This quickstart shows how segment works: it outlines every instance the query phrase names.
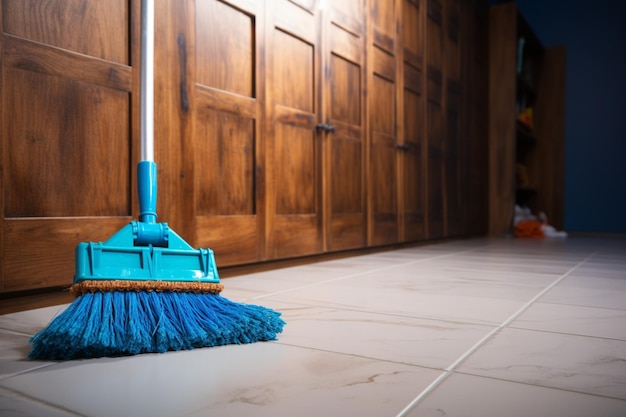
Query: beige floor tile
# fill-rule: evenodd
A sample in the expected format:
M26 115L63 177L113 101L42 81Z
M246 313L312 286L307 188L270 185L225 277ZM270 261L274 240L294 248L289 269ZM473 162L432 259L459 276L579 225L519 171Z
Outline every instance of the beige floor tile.
M459 372L542 386L551 387L617 398L626 400L626 342L618 340L597 338L515 329L504 329L457 368Z
M592 416L613 417L623 417L626 413L626 401L554 389L466 375L452 375L445 381L414 409L402 417L486 417L496 416L517 417L588 417Z
M238 346L228 346L190 351L119 358L108 358L68 362L23 374L0 382L1 386L90 417L131 416L169 417L174 416L286 416L353 415L377 417L393 414L407 403L415 392L424 388L436 375L437 371L412 366L283 345L269 342Z

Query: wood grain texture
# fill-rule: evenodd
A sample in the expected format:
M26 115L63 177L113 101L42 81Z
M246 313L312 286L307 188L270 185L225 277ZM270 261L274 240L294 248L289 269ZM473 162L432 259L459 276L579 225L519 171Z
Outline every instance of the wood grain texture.
M68 50L93 57L128 65L130 61L130 17L129 2L125 0L108 0L104 2L81 0L4 0L2 4L3 12L4 32L22 38Z
M131 218L113 218L99 217L97 218L72 218L51 220L47 218L5 220L3 225L6 243L3 258L3 292L9 292L50 287L70 285L73 279L74 271L74 253L76 245L82 241L103 242L129 222Z
M196 225L199 231L196 243L197 247L207 247L214 250L216 262L218 269L224 266L250 263L260 261L260 239L256 216L244 215L215 215L211 216L197 216Z
M398 235L397 176L397 151L396 146L398 142L396 126L396 86L394 82L382 77L375 73L371 79L369 115L371 132L370 136L369 189L371 196L371 217L370 224L371 232L370 245L376 245L389 244L397 241Z
M267 74L266 81L267 102L266 147L267 174L266 191L266 254L270 258L318 253L323 250L322 187L322 145L319 134L315 127L320 119L321 109L321 24L317 9L309 9L284 0L273 0L266 3L265 12L269 13L265 32L268 42L265 52Z
M234 8L227 4L217 1L198 1L196 5L195 23L196 29L196 83L248 97L255 97L256 68L255 63L256 54L255 18Z
M402 13L399 19L402 61L399 90L399 126L400 140L404 147L399 154L399 191L398 195L399 213L399 241L412 241L425 239L426 184L425 157L425 114L424 73L423 69L424 59L425 9L419 1L403 0L401 9Z
M243 0L225 2L210 0L197 3L193 19L195 39L196 73L194 93L197 107L193 111L193 135L189 141L193 151L195 167L193 197L195 204L194 217L197 245L211 247L215 252L218 265L230 265L258 261L264 257L263 232L265 225L264 213L263 160L265 144L262 140L263 124L261 118L264 96L264 77L258 78L264 69L263 54L259 52L262 44L258 39L263 37L263 4Z
M1 236L0 292L10 292L67 285L72 281L74 265L74 248L79 241L106 240L129 220L137 205L132 198L136 147L131 142L138 126L133 115L138 113L138 107L131 97L139 81L129 64L139 57L130 51L138 49L130 34L132 9L139 3L118 0L97 5L78 0L37 2L7 0L2 3L1 66L3 85L1 89L2 136L0 202L3 215L0 224Z
M365 0L352 0L348 2L334 2L330 4L327 19L322 22L322 38L328 38L323 44L326 48L322 50L323 67L327 70L322 73L321 96L322 103L321 120L333 126L334 131L321 133L323 146L323 167L322 198L324 221L324 250L341 250L363 247L366 241L366 213L365 114L365 105L364 100L366 80L365 68L366 64L364 14Z
M545 212L551 225L560 230L564 229L565 171L565 153L564 155L566 78L567 51L565 45L553 46L555 47L546 48L542 63L543 71L537 88L539 93L536 106L536 133L539 138L537 145L537 152L540 180L540 191L538 195L537 208Z
M156 157L159 168L159 216L192 245L213 248L220 268L419 240L484 231L487 171L486 60L485 33L474 10L482 0L353 0L321 3L315 0L164 0L156 3L155 109ZM62 286L70 282L76 241L106 239L137 213L135 164L139 153L139 0L114 0L100 4L94 0L5 0L0 10L0 102L2 118L0 158L1 264L0 292ZM49 275L36 271L37 265L45 265Z
M396 18L395 1L381 0L370 0L370 16L373 36L373 40L372 44L389 51L393 51L396 34Z
M4 217L17 217L108 216L129 216L131 208L129 179L131 170L129 149L130 115L130 96L125 92L103 88L92 84L20 70L12 69L4 72L11 81L4 93L6 113L5 117L12 122L5 125L5 135L7 139L5 204Z
M515 200L514 193L515 186L513 165L515 160L515 93L516 31L517 10L514 3L508 3L492 8L490 12L489 63L489 172L489 193L490 197L489 210L489 234L493 236L503 236L511 230L513 208Z

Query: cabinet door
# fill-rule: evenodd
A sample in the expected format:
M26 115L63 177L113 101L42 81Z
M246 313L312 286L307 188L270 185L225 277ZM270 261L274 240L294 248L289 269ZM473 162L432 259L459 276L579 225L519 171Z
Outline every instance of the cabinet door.
M121 0L95 2L86 8L80 0L54 0L43 2L32 0L4 0L2 4L0 102L2 118L0 157L0 209L0 248L2 263L0 267L0 291L7 292L71 284L74 270L74 249L79 241L104 241L130 220L135 204L133 179L137 147L131 140L138 126L130 117L138 108L131 105L131 93L136 86L131 67L131 45L137 46L131 38L131 16L138 13L138 3ZM139 55L133 53L132 62L138 62Z
M425 235L425 204L424 139L424 128L425 110L423 88L423 14L424 8L419 0L402 0L402 44L403 68L402 108L403 116L402 133L404 145L401 162L401 175L402 190L400 198L401 216L401 233L400 237L402 241L413 241L423 239Z
M322 94L323 106L320 123L332 127L319 130L323 136L324 150L324 212L326 216L326 250L337 250L361 247L366 245L365 174L364 119L365 41L364 0L350 0L339 2L328 2L327 8L322 8L323 26L323 57Z
M314 2L301 0L268 0L266 4L267 22L266 35L267 145L267 228L266 232L268 257L275 258L313 254L322 251L321 180L321 140L315 126L319 119L319 64L320 22Z
M443 12L442 3L438 0L427 0L426 38L427 86L427 97L426 120L428 134L427 143L427 236L429 239L444 237L444 179L443 175L444 165L444 120L443 97Z
M195 76L194 132L191 137L194 199L188 202L194 206L197 246L211 247L215 252L218 265L225 265L258 261L262 258L263 218L263 193L259 184L263 179L263 155L264 149L262 123L264 80L257 75L262 70L261 53L263 26L263 3L245 0L220 1L216 0L197 0L195 7L195 64L192 72Z
M369 177L368 181L369 213L369 245L380 245L398 242L398 137L397 120L398 116L397 101L398 94L397 63L397 44L395 27L396 15L396 1L375 0L372 9L372 42L368 47L370 67L369 74L368 114L370 135L369 140Z

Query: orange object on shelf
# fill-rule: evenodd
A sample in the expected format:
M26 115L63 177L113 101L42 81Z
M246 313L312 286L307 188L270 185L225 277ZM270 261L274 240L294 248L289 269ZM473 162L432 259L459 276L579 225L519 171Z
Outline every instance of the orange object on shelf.
M539 221L535 220L522 220L515 225L515 229L514 233L516 238L541 238L546 237L542 227L543 223Z
M526 126L530 129L532 129L534 125L533 116L533 107L529 107L525 109L518 115L517 119Z

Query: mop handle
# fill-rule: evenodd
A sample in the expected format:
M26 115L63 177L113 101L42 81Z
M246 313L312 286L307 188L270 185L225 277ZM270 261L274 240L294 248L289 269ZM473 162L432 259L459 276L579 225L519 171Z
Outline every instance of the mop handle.
M137 167L137 177L139 208L139 221L148 224L156 224L157 216L156 212L157 194L157 169L154 159L154 0L141 0L141 36L140 41L141 45L140 80L140 122L141 160Z
M154 52L154 0L143 0L141 4L141 53L140 94L140 103L141 123L140 127L141 135L141 161L154 161Z

